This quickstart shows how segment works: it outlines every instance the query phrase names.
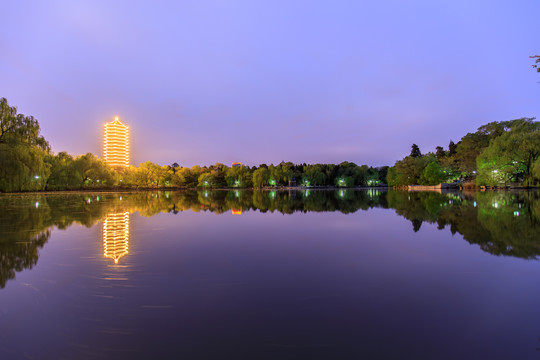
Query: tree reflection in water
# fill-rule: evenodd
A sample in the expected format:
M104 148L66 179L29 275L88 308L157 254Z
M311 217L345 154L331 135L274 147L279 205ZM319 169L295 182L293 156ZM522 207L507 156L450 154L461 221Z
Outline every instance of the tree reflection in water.
M189 210L196 212L207 211L219 214L225 213L239 215L252 211L292 214L296 212L341 212L345 214L377 208L394 209L397 214L411 221L413 231L419 231L424 223L436 224L440 230L448 228L453 234L460 233L470 244L478 244L482 250L495 255L503 255L535 260L540 253L540 191L492 192L451 192L447 193L368 190L339 189L334 191L319 190L263 191L160 191L153 192L29 195L0 195L0 260L0 287L3 288L8 280L15 278L15 273L33 267L37 262L40 250L49 239L52 228L65 229L75 223L89 227L104 219L104 255L116 261L128 252L129 226L125 221L133 211L148 217L164 212L176 214ZM112 220L112 214L120 214L121 225L114 225L115 233L109 242L105 228Z

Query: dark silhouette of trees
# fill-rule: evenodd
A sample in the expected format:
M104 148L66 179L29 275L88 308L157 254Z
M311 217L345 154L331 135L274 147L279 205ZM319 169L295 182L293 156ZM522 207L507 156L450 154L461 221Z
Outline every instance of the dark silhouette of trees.
M410 156L414 158L417 158L422 156L422 155L418 146L419 145L413 144L411 147L411 151Z
M441 146L437 146L436 148L436 152L435 154L438 160L440 160L447 156L447 154L445 150Z
M457 148L457 146L451 139L448 146L449 149L448 154L448 156L454 156L456 154Z

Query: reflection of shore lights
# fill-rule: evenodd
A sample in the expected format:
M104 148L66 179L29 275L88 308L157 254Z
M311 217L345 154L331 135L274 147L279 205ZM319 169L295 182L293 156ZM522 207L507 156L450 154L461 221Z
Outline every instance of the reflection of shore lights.
M38 208L39 206L39 202L36 202L35 204L35 208Z
M129 212L117 213L108 214L105 219L103 225L103 241L104 257L113 259L116 264L119 259L128 253L129 245Z
M340 197L343 197L344 196L344 192L342 189L340 192Z
M118 116L113 121L104 125L104 159L110 166L118 166L129 167L129 127L119 121Z

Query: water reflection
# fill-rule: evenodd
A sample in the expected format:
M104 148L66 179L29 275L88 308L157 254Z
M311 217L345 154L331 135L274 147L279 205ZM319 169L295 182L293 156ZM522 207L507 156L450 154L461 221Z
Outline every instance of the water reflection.
M448 227L452 234L459 233L470 243L479 245L482 250L494 255L503 255L535 260L540 254L540 195L539 191L529 192L490 192L468 193L453 193L441 194L433 192L388 192L388 206L394 208L398 214L410 220L415 232L419 230L424 222L436 224L440 230Z
M113 259L116 265L118 263L119 259L127 254L129 249L129 212L118 212L116 213L108 213L103 222L103 246L104 256L107 258Z
M417 192L383 191L376 189L357 191L350 189L341 189L334 191L305 190L301 191L207 191L117 193L7 196L0 196L0 207L3 211L0 216L0 287L4 287L7 281L15 277L16 272L32 268L38 261L39 251L49 239L51 228L65 229L75 223L89 227L103 220L103 255L117 262L129 252L129 214L135 212L148 217L161 213L179 214L184 211L223 213L238 215L252 211L291 214L298 212L338 212L349 214L374 208L393 209L400 216L410 221L414 232L420 231L424 223L436 224L439 229L461 234L465 240L472 244L476 244L484 251L494 255L502 255L535 260L540 254L540 191L466 193L462 192Z

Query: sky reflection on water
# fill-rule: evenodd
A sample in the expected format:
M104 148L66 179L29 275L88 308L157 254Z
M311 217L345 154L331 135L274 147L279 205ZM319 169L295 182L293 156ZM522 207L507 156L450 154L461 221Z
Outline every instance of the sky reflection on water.
M0 357L5 358L146 358L150 357L295 359L302 358L413 358L420 359L536 358L540 328L538 277L540 264L532 257L537 246L532 240L537 232L537 194L438 194L380 193L375 196L351 191L343 201L339 193L311 192L308 202L303 194L242 193L226 206L228 194L125 194L94 194L90 203L85 195L64 196L61 200L47 195L1 198L2 207L11 213L0 217L2 276L9 274L7 264L16 264L0 291ZM129 251L117 259L105 256L103 221L109 213L129 212ZM515 211L523 211L529 220L528 228L508 239ZM25 252L12 243L24 242ZM492 227L497 223L505 228L496 232ZM232 209L242 209L242 215L233 215ZM473 233L481 229L481 237L475 240Z

